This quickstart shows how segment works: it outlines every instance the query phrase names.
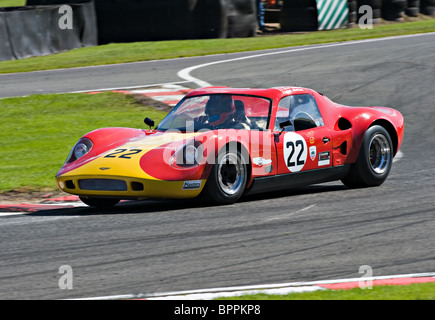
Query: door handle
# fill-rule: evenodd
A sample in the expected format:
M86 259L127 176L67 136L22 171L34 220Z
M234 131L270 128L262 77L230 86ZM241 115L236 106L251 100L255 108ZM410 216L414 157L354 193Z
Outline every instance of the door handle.
M326 137L323 138L323 143L325 144L329 142L330 142L330 138Z

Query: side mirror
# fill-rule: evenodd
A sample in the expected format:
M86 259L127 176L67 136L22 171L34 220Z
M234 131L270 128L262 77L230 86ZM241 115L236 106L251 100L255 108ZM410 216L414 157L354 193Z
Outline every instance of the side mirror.
M285 120L287 121L280 122L279 125L281 129L285 129L284 128L292 125L292 124L291 120Z
M144 119L144 123L150 127L150 129L152 129L151 127L153 127L155 123L154 122L153 120L147 117Z
M274 133L275 142L279 142L279 138L282 133L286 127L291 126L292 124L291 120L285 120L287 121L280 122L279 125L281 129L281 131L277 134L278 133Z

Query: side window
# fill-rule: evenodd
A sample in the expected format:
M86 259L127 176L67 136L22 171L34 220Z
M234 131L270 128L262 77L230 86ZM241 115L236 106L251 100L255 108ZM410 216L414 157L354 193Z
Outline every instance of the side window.
M279 102L274 129L275 131L280 130L279 123L291 119L292 125L285 128L285 131L298 131L312 128L325 125L324 123L314 97L310 94L301 94L299 95L293 95L285 97Z

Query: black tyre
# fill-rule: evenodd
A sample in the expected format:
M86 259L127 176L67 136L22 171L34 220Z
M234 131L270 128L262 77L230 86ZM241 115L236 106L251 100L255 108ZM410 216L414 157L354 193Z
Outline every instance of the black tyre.
M357 19L357 13L355 12L349 12L348 21L349 24L353 24L356 23Z
M352 164L349 174L342 181L347 187L369 187L381 185L386 179L392 167L393 153L393 146L391 138L386 129L381 126L376 125L369 128L364 135L363 142L356 163Z
M357 2L356 0L349 0L348 3L348 7L349 13L356 12L358 11L358 7Z
M119 199L105 198L101 198L83 197L81 196L79 197L81 201L89 206L93 207L102 208L109 208L114 206L120 201Z
M420 12L420 8L418 7L410 7L406 9L405 10L405 14L410 17L418 17L418 15Z
M425 6L427 7L422 7L421 9L421 13L425 15L434 16L435 16L435 6Z
M427 6L435 6L435 0L421 0L420 3L420 5L424 7Z
M386 20L393 20L391 21L397 20L402 18L405 13L406 12L404 12L407 6L407 0L385 0L382 7L382 17Z
M203 192L203 196L207 199L219 204L231 204L237 201L244 194L248 176L248 164L246 156L241 151L239 147L233 148L224 148L217 157L210 174Z

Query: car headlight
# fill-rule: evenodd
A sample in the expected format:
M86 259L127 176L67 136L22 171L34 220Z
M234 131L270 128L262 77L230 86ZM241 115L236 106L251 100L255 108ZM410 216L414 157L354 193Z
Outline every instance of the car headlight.
M198 158L199 155L198 150L195 146L191 145L188 146L187 145L184 151L184 156L185 164L194 164L197 162Z
M203 147L201 143L197 141L191 141L180 148L173 154L170 160L170 164L174 167L192 167L197 165L202 162L204 158L203 154L204 152Z
M70 163L77 160L87 154L92 148L93 144L91 140L87 138L81 138L75 145L72 149L66 160L66 163Z

